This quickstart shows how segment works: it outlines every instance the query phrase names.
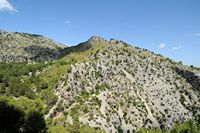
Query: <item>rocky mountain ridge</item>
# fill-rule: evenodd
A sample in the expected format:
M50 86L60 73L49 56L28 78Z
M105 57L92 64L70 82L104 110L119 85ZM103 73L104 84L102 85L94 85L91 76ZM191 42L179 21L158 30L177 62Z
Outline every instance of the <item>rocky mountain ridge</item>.
M56 59L59 57L61 49L63 49L65 46L50 39L41 35L31 34L26 33L12 32L0 31L0 62L24 62L43 61L48 61Z
M70 70L63 79L62 86L56 89L55 93L59 97L57 109L54 110L59 114L59 117L64 117L69 125L78 122L84 124L110 132L116 132L120 129L124 132L130 132L138 130L143 127L150 128L155 128L157 127L171 129L176 122L183 122L190 119L194 119L199 122L200 118L200 84L199 78L200 71L177 63L171 60L139 48L132 47L121 41L115 40L106 41L101 39L98 37L93 37L88 41L96 45L103 43L103 47L87 57L88 61L81 63L76 63L71 65ZM65 112L69 115L60 115ZM76 114L71 112L76 109Z

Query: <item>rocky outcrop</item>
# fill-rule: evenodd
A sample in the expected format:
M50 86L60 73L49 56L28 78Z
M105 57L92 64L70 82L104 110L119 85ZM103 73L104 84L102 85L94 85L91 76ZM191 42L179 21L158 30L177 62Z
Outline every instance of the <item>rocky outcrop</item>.
M109 42L100 37L96 36L93 36L85 42L79 44L75 46L68 47L63 50L62 49L63 53L64 56L70 53L77 52L82 52L90 49L90 47L91 49L93 45L97 45L103 43L108 44Z
M107 41L102 38L98 36L93 36L89 39L88 40L87 42L91 44L96 45L100 43L108 43L108 41Z
M64 47L64 46L60 44L55 42L52 40L40 35L31 34L14 32L15 33L10 32L0 31L0 62L24 62L43 61L48 61L53 60L58 58L61 53L61 51Z
M62 78L64 83L62 87L56 89L56 94L61 98L60 103L64 108L63 112L70 112L71 109L75 108L79 108L77 115L79 122L87 125L105 130L107 132L117 132L119 129L125 132L131 132L140 129L141 127L152 128L157 127L170 129L176 122L181 123L189 119L199 119L200 109L200 92L193 88L198 87L199 80L193 73L186 74L187 76L180 76L173 68L175 65L178 69L182 67L181 65L161 56L152 53L142 49L132 47L127 45L121 41L116 40L112 40L109 42L105 41L100 38L93 38L88 42L92 42L93 45L101 43L105 43L104 47L87 57L89 61L82 63L78 63L71 65L70 71ZM67 118L76 117L69 114L65 117ZM186 81L185 77L190 78ZM191 83L190 79L191 77L193 82Z
M179 68L176 67L175 69L178 74L187 80L187 82L191 84L193 88L200 92L200 77L198 75L191 71L187 70L186 70Z

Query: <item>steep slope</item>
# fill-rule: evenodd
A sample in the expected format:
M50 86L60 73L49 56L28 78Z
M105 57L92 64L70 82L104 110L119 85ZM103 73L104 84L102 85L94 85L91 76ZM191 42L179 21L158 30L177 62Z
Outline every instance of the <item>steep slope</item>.
M78 132L82 133L107 132L130 132L139 130L143 127L150 129L156 127L164 129L171 129L175 123L182 123L188 120L193 119L195 123L200 123L200 69L186 66L175 62L169 59L140 48L130 46L122 41L114 40L107 41L99 37L95 36L84 42L76 46L68 47L64 47L42 36L20 33L10 33L2 31L0 35L0 54L0 63L0 101L11 101L10 106L23 103L20 107L23 112L28 112L23 109L30 109L30 111L38 110L42 110L39 121L43 120L45 115L46 125L43 125L42 130L47 129L50 133L59 132ZM36 61L42 61L41 63L30 63ZM19 127L18 131L24 129ZM48 63L44 63L43 61L48 61ZM7 63L9 62L18 62L16 63ZM41 103L39 107L37 103Z
M200 75L200 70L192 68L179 64L161 56L147 51L148 50L132 47L121 41L113 40L109 42L97 37L93 37L87 42L94 45L105 44L94 52L86 56L87 59L82 62L78 62L71 65L69 70L58 84L62 85L55 89L55 93L59 98L58 102L51 111L52 115L51 115L54 119L59 118L66 120L62 125L64 126L69 125L78 126L82 124L109 132L114 132L118 131L131 132L140 129L141 127L152 128L157 127L171 129L175 122L181 123L190 119L194 119L199 122L200 118Z
M47 61L55 59L59 57L61 49L65 48L64 47L64 46L60 44L55 42L52 40L45 37L41 35L30 34L24 33L13 32L0 31L0 62L23 62L42 61Z

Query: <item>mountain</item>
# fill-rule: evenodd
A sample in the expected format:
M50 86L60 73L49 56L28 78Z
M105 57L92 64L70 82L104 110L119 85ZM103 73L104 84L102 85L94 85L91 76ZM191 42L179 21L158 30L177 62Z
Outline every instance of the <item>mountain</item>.
M199 125L200 121L200 69L183 65L172 60L144 49L132 46L122 41L112 39L109 41L97 36L93 36L88 40L75 46L65 48L61 45L56 44L50 41L52 43L37 43L42 46L54 49L61 49L60 55L52 61L49 60L51 58L42 58L43 61L48 60L50 63L43 63L39 62L26 64L26 63L11 64L3 63L0 67L0 92L5 100L3 101L13 101L20 105L26 114L27 105L42 113L45 117L47 132L84 132L112 132L127 133L139 131L144 132L158 132L171 131L188 132L192 131L196 132L200 131ZM24 127L20 127L21 131L28 130ZM41 107L31 102L41 103ZM20 36L23 36L22 33L12 33ZM28 101L26 107L24 103L24 99ZM18 44L20 43L12 43L13 47ZM32 43L27 43L30 48ZM9 102L9 106L15 106ZM45 39L37 36L35 38ZM52 57L52 53L47 57Z
M57 43L52 40L45 37L41 35L31 34L15 32L8 32L0 30L0 62L22 62L41 61L46 61L55 59L59 57L60 51L62 49L65 47L64 45Z
M60 87L56 88L56 93L59 98L56 113L60 115L64 112L70 112L65 118L71 123L75 122L77 116L80 123L87 124L92 127L97 127L106 131L107 132L116 132L119 128L126 132L140 129L141 127L152 128L158 127L171 129L176 122L183 122L189 119L193 119L200 120L200 71L183 65L158 55L156 55L143 49L136 48L128 45L122 41L112 40L110 42L94 37L89 40L89 43L96 45L103 44L101 48L90 55L85 62L72 64L69 72L62 79ZM59 106L63 107L61 111ZM72 111L76 110L76 114Z

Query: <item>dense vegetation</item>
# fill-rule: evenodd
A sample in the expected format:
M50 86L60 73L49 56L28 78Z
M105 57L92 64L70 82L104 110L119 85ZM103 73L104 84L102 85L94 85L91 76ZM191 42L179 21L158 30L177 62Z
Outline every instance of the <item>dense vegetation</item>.
M49 83L40 75L44 73L44 69L47 69L47 67L53 65L52 63L45 64L41 63L29 64L24 64L10 63L6 64L1 63L0 66L0 93L1 97L0 98L0 132L4 132L8 133L15 132L32 132L34 133L39 132L43 132L46 130L46 126L44 118L44 114L48 113L48 109L57 102L57 96L53 94L52 88L49 87Z
M33 89L32 83L34 83L38 85L39 80L38 77L31 75L35 75L37 71L41 71L41 69L47 65L43 64L16 64L11 63L7 64L0 64L0 93L9 96L13 96L17 97L21 96L25 96L31 99L37 98L36 97L36 96ZM42 89L42 82L39 83Z
M46 127L46 124L43 116L44 114L44 107L43 102L39 99L31 100L25 97L19 97L18 99L14 99L9 97L1 96L0 99L0 132L11 133L33 133L44 132Z
M54 95L52 90L58 78L61 74L53 73L55 71L49 72L48 70L47 66L51 66L55 64L50 63L46 64L44 63L26 64L8 63L10 64L3 63L5 64L0 64L0 93L1 95L17 97L22 96L24 96L31 99L40 98L49 106L50 106L54 105L58 98ZM45 76L50 77L49 75L57 75L57 76L54 80L54 84L49 83L53 80L51 80L43 77ZM45 72L43 69L47 69Z
M48 82L41 78L41 73L49 66L53 63L42 63L28 64L6 63L2 63L0 66L0 110L0 132L33 132L33 133L37 132L41 132L45 131L46 126L44 118L44 114L48 113L48 109L53 105L54 105L57 100L57 96L53 94L52 88L49 88Z

